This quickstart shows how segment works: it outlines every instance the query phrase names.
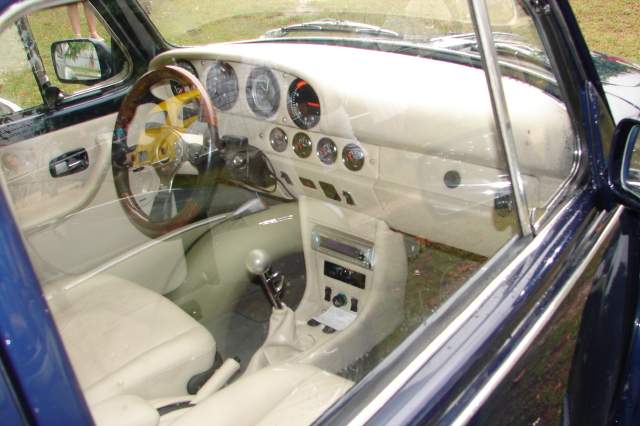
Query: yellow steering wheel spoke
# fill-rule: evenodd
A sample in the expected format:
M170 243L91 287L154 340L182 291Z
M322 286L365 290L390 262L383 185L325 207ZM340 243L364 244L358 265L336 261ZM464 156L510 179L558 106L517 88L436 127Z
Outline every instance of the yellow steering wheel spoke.
M159 126L145 129L144 134L140 136L140 141L128 155L129 163L134 170L147 166L162 166L176 160L176 144L180 142L183 133L187 133L187 129L197 120L198 116L183 117L184 105L199 98L199 92L194 90L174 96L158 104L148 114L152 116L162 112L165 118L165 123ZM147 138L151 140L142 140Z

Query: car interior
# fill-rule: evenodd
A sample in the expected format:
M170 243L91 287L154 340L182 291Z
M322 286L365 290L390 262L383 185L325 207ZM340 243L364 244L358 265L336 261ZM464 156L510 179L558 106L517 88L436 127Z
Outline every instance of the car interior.
M445 45L417 54L401 50L327 42L294 42L266 39L171 49L156 56L125 97L118 112L0 147L5 186L53 317L94 419L99 424L174 424L310 424L389 355L518 232L504 153L497 140L489 89L477 52L459 51ZM551 72L524 67L517 59L503 62L503 82L532 219L540 219L573 170L577 154L572 126ZM83 158L87 168L66 175Z

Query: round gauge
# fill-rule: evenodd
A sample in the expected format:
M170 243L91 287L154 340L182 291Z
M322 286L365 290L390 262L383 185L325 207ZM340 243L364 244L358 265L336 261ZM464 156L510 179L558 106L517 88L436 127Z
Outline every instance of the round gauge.
M297 126L303 129L308 129L313 127L320 121L320 103L317 95L311 85L304 80L300 79L296 79L291 84L288 91L287 100L287 107L289 115Z
M191 73L197 78L198 76L197 72L195 68L192 63L184 60L177 60L174 65L179 67ZM174 95L176 96L180 94L184 93L189 90L189 86L186 86L172 79L170 82L171 89Z
M270 117L277 111L280 100L280 90L276 79L273 73L267 68L262 67L253 69L248 78L246 89L246 93L247 101L252 111L257 115L266 118Z
M310 138L304 133L300 132L295 135L292 143L294 151L300 158L305 158L309 157L312 152L312 142Z
M276 127L270 133L270 143L273 149L278 152L282 152L285 151L288 145L288 138L285 132L281 129Z
M345 146L342 152L342 159L344 164L349 170L356 171L362 169L365 159L365 154L361 148L355 144L352 143Z
M336 144L332 140L328 138L323 138L318 142L316 151L317 155L321 162L327 165L333 164L337 160L338 150Z
M238 80L235 72L232 66L227 63L221 62L216 62L209 70L206 77L206 85L207 91L214 105L219 109L225 111L230 109L235 103L238 97L239 91Z

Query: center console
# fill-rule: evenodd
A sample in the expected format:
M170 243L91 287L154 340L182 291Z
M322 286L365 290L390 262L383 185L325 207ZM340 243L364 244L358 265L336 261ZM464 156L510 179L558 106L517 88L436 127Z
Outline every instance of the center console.
M299 202L303 247L307 272L307 283L304 298L295 312L296 322L296 333L301 351L288 360L312 364L329 371L338 372L363 356L392 332L403 319L404 293L407 276L407 259L402 235L389 229L385 223L373 217L330 203L307 197L300 197Z
M357 313L362 306L360 302L364 299L367 288L367 281L370 281L374 263L374 248L373 243L324 226L317 225L313 228L311 241L314 257L319 256L322 264L319 270L322 275L320 282L322 286L324 304L325 308L330 305Z

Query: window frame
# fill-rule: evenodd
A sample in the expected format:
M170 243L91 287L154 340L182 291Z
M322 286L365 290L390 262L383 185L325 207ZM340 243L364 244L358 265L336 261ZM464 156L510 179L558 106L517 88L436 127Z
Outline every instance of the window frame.
M113 41L118 47L123 56L123 66L119 73L104 81L63 96L55 105L47 105L42 84L33 72L33 68L29 66L29 71L33 76L42 100L41 104L8 114L0 116L0 126L14 122L21 122L25 119L33 118L40 115L56 111L61 111L87 101L98 98L106 92L111 92L120 88L135 77L132 57L128 50L92 3L87 1L96 18L108 33ZM21 4L19 8L15 4L10 7L16 9L14 14L5 11L5 15L12 15L7 19L0 22L0 32L6 31L20 19L43 10L70 5L78 2L71 0L54 0L41 2L36 0L28 0ZM37 52L41 51L32 33L31 38L36 46ZM21 47L26 55L28 55L27 48L23 42ZM43 64L44 76L48 78L49 74ZM42 62L40 54L39 62Z

